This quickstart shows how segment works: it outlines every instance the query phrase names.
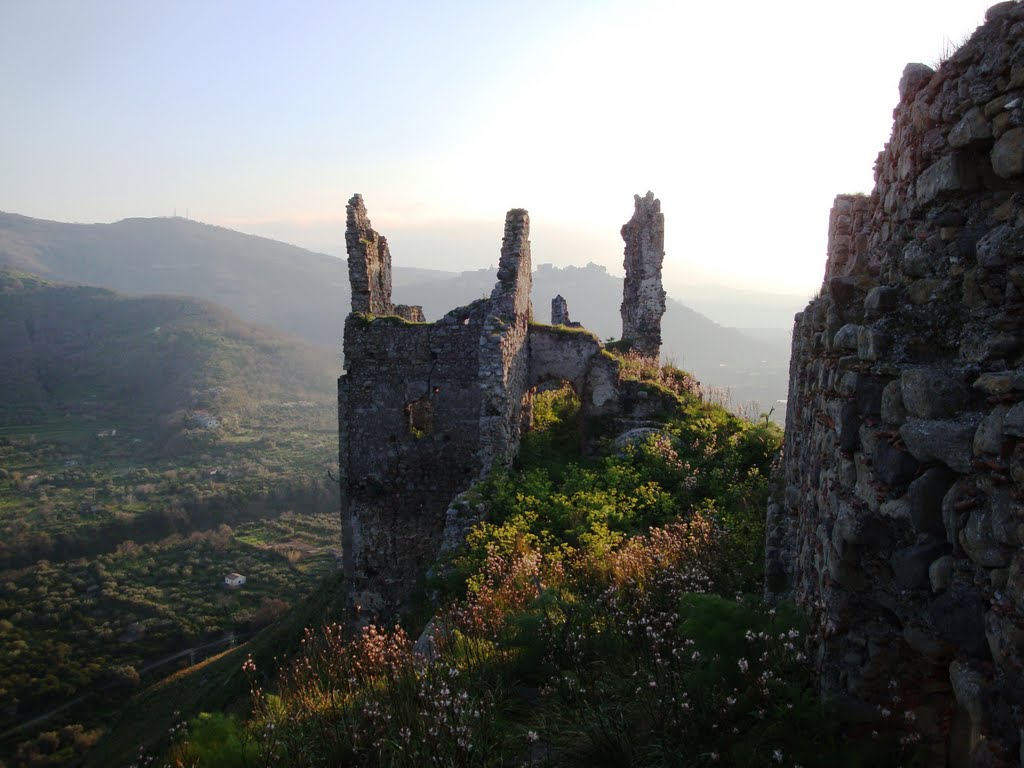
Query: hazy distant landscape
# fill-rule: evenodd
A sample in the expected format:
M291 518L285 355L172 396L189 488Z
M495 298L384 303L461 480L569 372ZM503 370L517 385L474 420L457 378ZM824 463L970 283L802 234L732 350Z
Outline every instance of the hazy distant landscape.
M323 354L340 365L341 329L350 303L346 261L278 242L180 218L132 219L110 224L65 224L0 213L0 264L60 281L99 286L131 294L170 294L198 297L227 308L246 321L270 327L324 348ZM756 413L775 407L774 419L783 419L789 347L788 332L793 314L803 307L799 300L787 311L783 305L794 298L751 294L731 303L721 291L695 295L695 300L747 322L760 318L767 325L744 332L718 323L674 298L671 290L663 327L664 357L695 374L704 385L727 397L732 405ZM619 333L622 281L597 264L559 268L544 263L542 254L535 254L534 311L538 321L548 321L551 299L558 293L567 299L571 316L607 340ZM395 301L422 305L429 320L491 292L496 278L492 269L455 273L419 268L394 267ZM496 259L498 239L496 232L494 252L479 254L483 264ZM432 262L431 254L401 255L406 257Z

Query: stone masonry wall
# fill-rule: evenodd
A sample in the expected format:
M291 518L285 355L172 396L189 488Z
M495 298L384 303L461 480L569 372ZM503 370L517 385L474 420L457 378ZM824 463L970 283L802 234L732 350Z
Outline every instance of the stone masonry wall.
M361 195L357 194L350 199L346 208L346 242L352 298L352 311L369 313L377 315L391 315L394 309L391 303L391 256L386 238L378 234L372 227Z
M480 466L489 467L495 463L508 464L518 450L521 423L520 416L529 368L527 333L532 314L531 293L532 283L528 212L522 209L513 209L507 213L498 270L498 281L492 293L479 343L479 384L482 401L480 419Z
M407 324L397 318L368 319L360 315L349 316L345 330L346 374L339 379L339 425L341 450L344 564L354 608L363 616L392 614L433 560L440 545L447 505L455 495L466 488L479 472L480 391L477 385L479 339L484 320L482 304L451 313L435 324Z
M818 631L814 646L826 693L840 703L847 717L869 724L903 708L933 765L1019 765L1024 716L1024 268L1024 3L1008 2L990 8L984 26L937 70L909 64L900 82L892 138L878 158L871 196L838 196L830 218L827 266L821 292L795 320L783 468L784 489L769 507L766 582L769 594L790 594L812 611Z
M661 276L664 256L664 217L660 208L660 201L649 191L644 197L634 196L635 210L632 218L620 230L625 243L624 258L625 277L623 300L621 307L622 339L630 341L633 349L646 357L659 358L661 345L661 320L666 308Z

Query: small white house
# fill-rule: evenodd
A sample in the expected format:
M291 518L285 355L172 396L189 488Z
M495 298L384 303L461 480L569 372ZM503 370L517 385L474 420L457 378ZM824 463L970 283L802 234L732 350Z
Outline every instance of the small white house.
M230 573L225 576L224 582L226 587L233 588L237 588L243 586L246 582L246 576L236 573Z

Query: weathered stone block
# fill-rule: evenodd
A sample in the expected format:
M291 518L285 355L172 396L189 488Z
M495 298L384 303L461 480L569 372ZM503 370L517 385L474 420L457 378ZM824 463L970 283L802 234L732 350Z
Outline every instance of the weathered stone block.
M966 113L950 132L948 139L950 146L954 148L960 148L972 143L992 139L992 131L991 126L982 109L976 106Z
M894 380L885 386L882 393L881 406L881 419L889 424L900 425L907 419L907 413L902 401L901 380Z
M1015 228L1007 224L1001 224L988 232L978 241L975 248L976 258L979 264L987 269L994 269L1005 265L1007 261L1020 258L1024 244L1024 230Z
M897 448L885 440L880 440L877 445L873 457L873 470L879 480L889 486L898 486L909 482L914 476L918 468L918 462L909 452Z
M958 150L945 156L927 168L918 178L916 185L916 199L919 204L929 203L945 193L976 189L978 182L977 169L969 157Z
M891 499L881 504L880 509L880 514L891 519L901 521L909 521L910 517L910 505L908 500L905 496L898 499Z
M910 517L915 532L919 534L927 534L945 538L945 529L942 516L942 501L954 479L953 473L943 467L932 467L910 483L907 494L910 507Z
M979 594L971 588L954 586L932 601L927 611L928 617L941 636L971 656L983 656L987 650L984 632L984 604Z
M876 286L868 291L864 301L865 315L870 318L876 317L892 310L898 306L900 293L898 288L890 286Z
M959 370L939 367L906 368L901 375L901 392L903 405L911 416L926 419L940 418L954 415L966 404L968 391L962 374Z
M862 416L878 416L881 412L884 381L876 377L865 375L858 375L855 395L858 411Z
M931 588L934 593L941 593L946 591L952 582L954 561L952 555L943 555L930 564L928 572Z
M1008 179L1021 175L1024 171L1024 126L1007 130L996 142L990 154L993 169L998 176Z
M965 332L960 345L960 358L966 363L982 363L995 360L1005 360L1014 356L1021 348L1024 338L1021 334L1008 332L1000 333L989 332L985 333L977 332L973 334Z
M993 517L991 507L987 505L971 510L966 524L960 532L960 543L967 555L977 564L989 568L1001 568L1010 565L1012 550L997 539L993 530Z
M1012 619L1000 613L992 610L987 612L985 622L987 643L995 665L1006 672L1019 674L1022 658L1024 654L1024 629L1018 627Z
M1009 410L1007 406L1000 405L995 408L983 419L976 432L973 444L973 451L975 456L981 456L985 454L996 454L1000 453L1003 441L1003 429L1005 417Z
M846 322L853 322L858 321L862 310L864 293L856 278L851 276L832 277L827 284L828 294L831 298L838 316Z
M882 358L888 353L892 346L892 337L886 333L871 327L860 326L857 337L857 355L861 360L874 361Z
M916 242L911 242L904 247L900 259L900 266L903 273L914 278L924 277L932 271L934 260L932 256L923 246Z
M1007 0L994 4L987 9L984 18L986 23L998 19L1007 15L1017 8L1018 3L1011 0Z
M905 103L910 103L921 88L926 85L935 72L932 68L922 63L908 63L905 67L899 83L900 100Z
M1019 369L1009 371L982 373L973 384L973 388L980 391L988 396L997 396L1016 391L1024 391L1024 370Z
M1006 414L1003 420L1003 434L1015 437L1024 437L1024 401L1014 405Z
M863 326L849 323L840 328L836 333L832 342L832 348L837 351L842 352L852 352L857 350L858 346L858 338Z
M990 514L990 523L993 536L999 542L1012 548L1019 548L1024 542L1021 535L1021 525L1024 521L1024 508L1013 497L1010 491L1004 485L990 488L988 498L988 507Z
M924 279L916 280L908 285L907 289L908 297L911 303L917 306L923 306L934 302L939 299L944 290L948 287L948 283L942 279L932 278L926 278Z
M860 445L859 429L861 422L856 402L852 400L846 400L841 403L839 410L839 418L837 422L837 428L840 450L851 452L856 450Z
M931 541L896 550L892 555L890 561L893 569L896 586L902 589L922 589L929 586L929 567L932 562L946 554L950 551L950 545L945 542Z
M979 414L970 414L958 419L948 420L936 420L910 419L900 427L900 433L909 451L917 460L925 463L937 461L958 472L965 474L970 473L973 450L973 437L980 420Z

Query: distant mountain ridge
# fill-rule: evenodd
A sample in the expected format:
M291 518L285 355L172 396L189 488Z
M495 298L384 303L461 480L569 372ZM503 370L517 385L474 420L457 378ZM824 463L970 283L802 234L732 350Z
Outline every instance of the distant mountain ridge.
M228 312L208 302L188 297L163 296L127 297L102 288L59 285L26 273L0 268L0 391L0 426L33 423L55 417L106 422L124 421L141 430L181 425L184 415L195 411L237 414L264 402L304 401L329 402L333 397L335 366L320 351L275 331L250 326Z
M62 281L100 286L124 293L189 295L212 301L236 313L241 319L273 327L319 345L334 347L340 345L341 329L348 302L347 265L339 259L264 238L181 218L126 219L112 224L65 224L0 212L0 265Z
M340 348L342 324L351 304L346 261L264 238L180 218L127 219L111 224L65 224L0 212L0 264L53 279L100 286L131 294L167 293L194 296L223 305L244 320L275 328L334 351ZM789 344L757 339L718 324L671 298L663 324L664 354L711 386L732 388L735 402L758 400L765 409L785 394ZM619 336L622 281L597 265L561 268L540 264L534 275L534 311L538 321L549 321L550 301L557 293L567 298L571 316L604 338ZM496 280L492 269L455 274L425 269L395 267L394 272L395 302L423 305L428 318L437 318L448 310L489 294Z

